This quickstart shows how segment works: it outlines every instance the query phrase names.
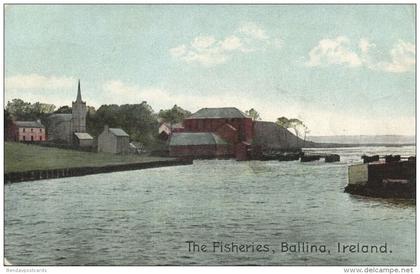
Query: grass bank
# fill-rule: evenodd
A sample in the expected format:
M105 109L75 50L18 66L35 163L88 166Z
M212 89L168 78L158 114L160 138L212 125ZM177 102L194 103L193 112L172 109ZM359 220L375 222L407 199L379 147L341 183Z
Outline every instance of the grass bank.
M5 142L5 173L14 172L20 172L36 170L45 170L65 168L88 167L96 167L122 164L145 163L159 161L167 161L174 160L174 158L158 157L135 155L117 155L105 153L95 153L70 150L47 147L11 142Z

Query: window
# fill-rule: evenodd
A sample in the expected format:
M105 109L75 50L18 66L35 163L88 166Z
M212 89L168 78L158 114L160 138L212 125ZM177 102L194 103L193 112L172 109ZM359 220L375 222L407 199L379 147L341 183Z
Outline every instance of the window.
M33 128L31 128L31 132L33 132Z
M23 128L23 132L25 132L25 128Z
M26 137L24 135L23 137L23 141L26 141Z
M40 132L42 133L42 128L40 128Z
M34 136L31 136L31 141L34 141Z
M42 136L41 137L40 135L39 140L42 141Z

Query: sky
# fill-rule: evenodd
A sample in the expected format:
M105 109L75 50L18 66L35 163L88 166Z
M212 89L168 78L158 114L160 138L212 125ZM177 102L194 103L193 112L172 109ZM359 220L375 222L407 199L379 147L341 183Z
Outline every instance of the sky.
M57 106L70 105L76 96L78 78L81 82L82 96L86 103L97 108L104 104L120 104L148 102L155 111L170 108L175 104L193 112L203 107L236 107L244 111L254 107L265 121L273 121L282 116L301 119L308 127L311 135L336 135L415 134L415 5L6 5L5 12L5 102L17 98L32 102L52 103Z

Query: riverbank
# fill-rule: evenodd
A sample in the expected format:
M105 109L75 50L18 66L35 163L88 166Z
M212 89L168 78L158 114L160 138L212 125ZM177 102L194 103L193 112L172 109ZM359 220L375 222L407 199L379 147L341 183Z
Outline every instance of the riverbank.
M29 181L55 178L79 176L102 173L140 169L179 165L183 165L192 164L192 160L172 158L148 156L132 155L117 155L105 153L96 153L37 146L19 143L5 142L5 172L4 177L5 183Z
M104 173L133 170L162 167L184 165L189 165L193 163L193 160L183 159L170 159L172 160L158 161L154 161L137 163L121 164L116 165L96 166L65 168L56 169L34 170L19 172L13 172L5 173L4 178L4 183L13 183L27 181L31 181L49 179L80 176Z

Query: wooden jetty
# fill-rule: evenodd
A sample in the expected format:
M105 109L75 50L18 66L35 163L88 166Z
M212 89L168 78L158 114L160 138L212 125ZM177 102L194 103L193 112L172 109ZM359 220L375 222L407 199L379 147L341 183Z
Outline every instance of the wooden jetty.
M291 152L289 153L268 153L262 154L259 160L264 161L276 160L279 161L296 161L300 159L301 162L307 162L316 161L321 159L325 159L325 162L329 163L334 162L339 162L341 157L337 154L319 153L317 154L313 153L295 152Z

